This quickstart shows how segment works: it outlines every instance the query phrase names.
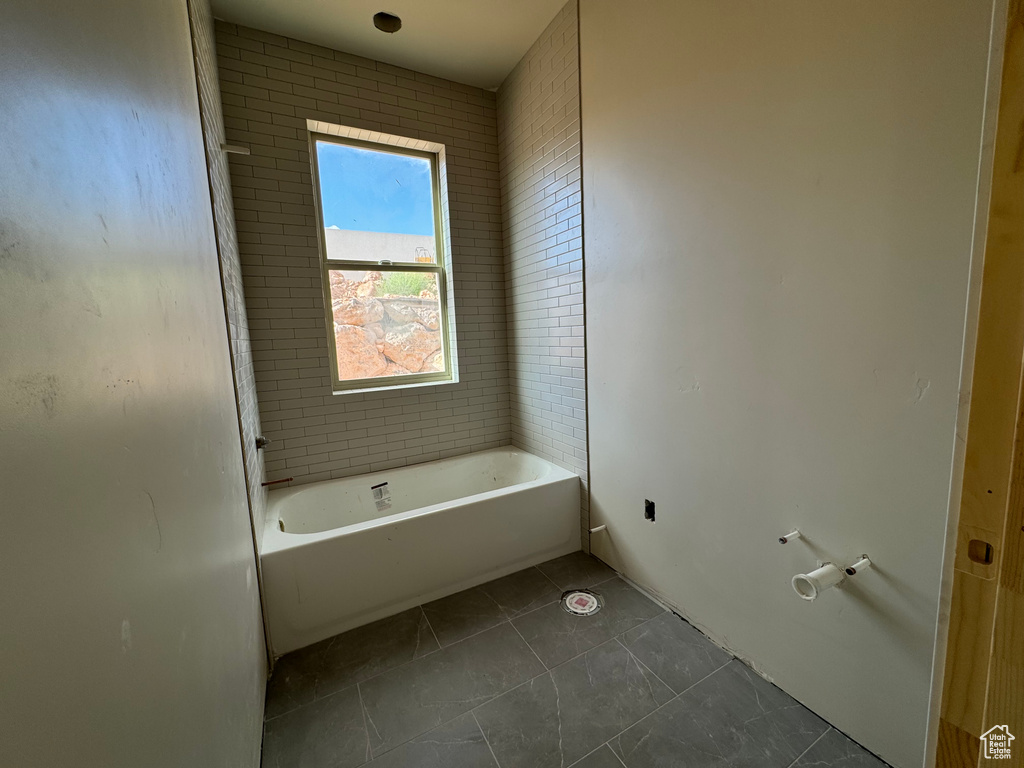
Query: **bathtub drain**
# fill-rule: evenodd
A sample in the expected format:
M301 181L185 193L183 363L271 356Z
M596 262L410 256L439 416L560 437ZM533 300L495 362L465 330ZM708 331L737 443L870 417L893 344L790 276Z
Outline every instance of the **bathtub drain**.
M601 608L603 604L602 598L598 595L588 590L571 590L566 592L562 596L561 601L562 609L571 614L579 616L590 616L598 612Z

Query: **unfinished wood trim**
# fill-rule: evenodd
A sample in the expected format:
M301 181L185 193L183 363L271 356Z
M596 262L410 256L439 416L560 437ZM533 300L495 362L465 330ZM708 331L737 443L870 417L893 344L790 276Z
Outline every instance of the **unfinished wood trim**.
M964 765L964 753L949 749L950 739L962 733L977 737L994 724L1007 724L1014 733L1024 734L1020 720L1024 693L1024 634L1018 596L1024 595L1024 530L1024 451L1020 421L1021 365L1024 354L1024 0L1009 0L982 285L955 567L939 736L947 749L940 747L936 763L943 768ZM976 538L988 541L995 548L992 565L979 565L968 557L969 542Z
M994 181L1000 191L998 209L993 209L991 225L997 227L994 232L999 250L1018 262L1024 262L1024 0L1014 0L1011 6L1003 74L1004 94L999 123L1000 134L1016 140L997 148L997 164L1003 152L1003 166ZM1024 411L1018 417L1013 476L1010 488L1009 508L1000 578L1001 586L1024 594L1024 459L1022 455L1021 436Z
M1000 563L985 718L986 726L1005 725L1024 742L1024 404L1018 403L1013 465L1003 539L1003 554ZM1001 258L1024 263L1024 0L1014 0L1011 4L1003 72L1003 85L998 132L1001 139L996 148L996 173L993 187L994 203L990 221L992 247Z
M981 740L966 731L960 729L943 719L939 721L939 749L935 764L953 768L974 768L978 763L978 757L981 751Z
M978 332L961 508L937 761L942 768L958 768L978 764L977 744L971 741L993 725L1007 725L1012 733L1024 735L1024 412L1021 408L1021 368L1024 357L1024 0L1010 0L1006 34ZM968 559L967 548L971 539L991 536L995 554L993 565L980 565Z
M997 582L969 574L958 572L955 577L950 613L950 626L945 668L946 683L942 703L941 716L948 724L977 737L982 734L991 644L997 589Z
M980 739L956 727L944 719L941 719L939 725L937 764L949 768L973 768L978 764L980 749Z

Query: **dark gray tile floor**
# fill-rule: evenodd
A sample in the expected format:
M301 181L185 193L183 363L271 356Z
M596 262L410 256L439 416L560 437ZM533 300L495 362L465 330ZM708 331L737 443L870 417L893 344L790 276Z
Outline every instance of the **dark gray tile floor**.
M574 553L331 638L280 658L268 687L263 752L263 768L627 768L725 768L882 768L886 765L709 641L692 626L644 596L600 562L581 553ZM570 616L557 604L563 590L586 586L604 597L604 608L593 617Z

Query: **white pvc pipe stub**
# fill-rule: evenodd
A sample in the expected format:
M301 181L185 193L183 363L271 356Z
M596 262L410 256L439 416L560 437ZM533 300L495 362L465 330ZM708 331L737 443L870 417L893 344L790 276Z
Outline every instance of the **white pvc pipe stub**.
M871 567L872 563L868 556L864 553L857 561L846 568L845 572L848 576L852 576L865 570Z
M791 582L794 590L801 599L808 601L816 600L820 593L843 582L845 575L842 569L831 563L824 563L817 569L807 574L798 574L793 577Z

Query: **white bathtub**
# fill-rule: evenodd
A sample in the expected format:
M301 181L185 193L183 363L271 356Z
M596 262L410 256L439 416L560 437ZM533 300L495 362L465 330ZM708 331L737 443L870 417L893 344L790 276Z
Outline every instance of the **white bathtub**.
M580 549L579 477L529 453L509 448L498 449L387 471L270 492L261 558L267 616L274 653L279 655L361 625L570 552Z

